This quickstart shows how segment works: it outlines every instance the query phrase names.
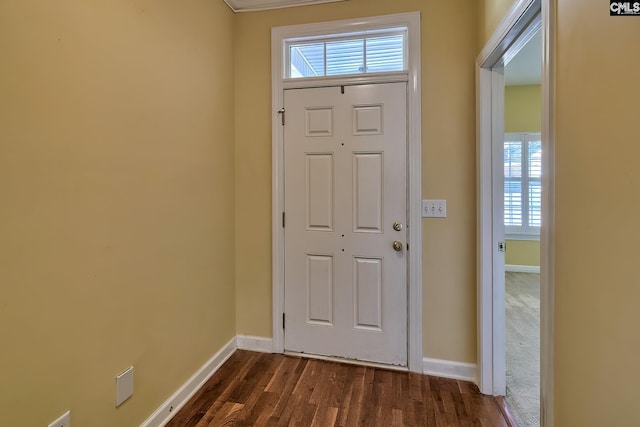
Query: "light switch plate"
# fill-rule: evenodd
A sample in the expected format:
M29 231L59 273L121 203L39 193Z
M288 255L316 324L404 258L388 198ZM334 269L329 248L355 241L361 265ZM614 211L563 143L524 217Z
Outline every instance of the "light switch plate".
M422 201L422 217L426 218L427 217L444 218L447 216L446 211L446 200L439 200L429 199Z
M134 381L134 367L130 367L116 377L116 407L120 406L122 403L131 397L133 393Z

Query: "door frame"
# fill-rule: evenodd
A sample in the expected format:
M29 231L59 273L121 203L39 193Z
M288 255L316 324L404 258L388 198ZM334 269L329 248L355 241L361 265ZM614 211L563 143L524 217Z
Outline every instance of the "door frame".
M271 40L272 86L272 271L273 335L272 352L284 353L284 339L283 320L285 293L284 274L284 229L282 225L282 214L284 210L284 133L279 112L283 107L284 89L407 81L407 242L408 246L407 257L407 343L408 367L410 371L423 373L422 328L422 228L421 205L422 196L421 145L421 87L420 12L411 12L384 16L297 25L272 28ZM298 81L284 80L284 41L291 39L405 26L408 31L407 42L408 70L404 72L363 75L352 77L333 77Z
M495 151L493 147L504 131L504 82L501 69L517 52L534 25L540 25L542 33L542 133L543 155L542 161L543 175L541 246L541 312L540 316L541 326L541 426L553 427L553 384L554 244L554 164L555 125L554 104L555 82L555 38L556 0L517 0L476 59L477 99L477 159L478 203L477 208L478 224L477 228L478 256L478 384L482 393L494 395L500 394L504 385L499 371L506 369L504 357L499 355L504 351L505 324L504 319L504 287L495 286L494 275L499 274L500 258L496 228L503 227L502 218L495 218L494 212L502 203L503 189L496 188Z

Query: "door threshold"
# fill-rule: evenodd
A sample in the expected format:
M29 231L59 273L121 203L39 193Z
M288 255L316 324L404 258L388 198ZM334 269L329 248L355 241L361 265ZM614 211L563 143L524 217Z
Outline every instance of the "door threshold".
M504 396L496 396L495 401L508 426L511 427L519 427L519 426L508 406L508 405Z
M408 366L391 365L382 363L363 361L338 357L296 352L285 350L284 354L290 356L334 362L355 365L390 370L404 372L409 372Z

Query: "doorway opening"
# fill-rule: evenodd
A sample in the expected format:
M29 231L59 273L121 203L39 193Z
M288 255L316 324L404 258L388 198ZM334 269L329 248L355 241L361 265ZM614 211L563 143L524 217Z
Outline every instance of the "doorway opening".
M513 381L514 372L508 379L509 357L523 358L513 354L514 347L508 344L521 343L530 362L527 374L537 377L532 381L534 389L538 378L539 387L531 393L540 396L540 408L533 411L541 416L528 425L552 426L553 378L552 374L553 252L553 71L554 11L549 0L517 1L478 57L477 63L478 81L478 216L479 220L478 241L479 386L483 393L509 397L509 389L513 392L518 386ZM505 115L514 111L505 111L505 68L539 31L541 35L541 49L536 53L542 58L540 87L541 129L505 128ZM525 293L526 284L514 289L513 283L505 283L505 255L509 256L509 248L539 239L540 249L532 251L540 256L539 267L530 262L510 260L508 278L516 280L518 274L539 274L539 304L535 300L535 279L531 296ZM514 331L514 319L528 309L532 310L531 321L522 324L532 327L533 331ZM535 353L540 355L540 373L535 373ZM535 309L539 310L539 330L536 323ZM528 334L528 344L518 338ZM522 301L527 301L532 307L526 308ZM505 134L505 129L517 134ZM523 291L518 297L513 291ZM539 345L539 353L535 347L536 341ZM540 332L538 341L535 330Z
M506 246L505 259L505 322L506 344L506 380L505 401L519 427L540 427L540 228L543 221L541 205L542 152L541 121L542 105L541 101L542 39L539 28L504 68L504 142L502 147L496 147L504 151L504 167L501 174L493 178L502 181L504 189L503 206L504 229Z

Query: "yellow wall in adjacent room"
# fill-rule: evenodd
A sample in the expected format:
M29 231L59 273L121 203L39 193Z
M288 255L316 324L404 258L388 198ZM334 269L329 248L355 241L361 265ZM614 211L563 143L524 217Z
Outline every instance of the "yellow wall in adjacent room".
M504 119L505 125L505 132L541 132L541 114L542 110L541 91L541 85L505 86L505 115Z
M511 240L507 239L507 249L505 255L505 265L512 265L535 266L540 266L540 244L539 240Z
M475 206L475 105L476 3L466 0L353 0L346 2L242 14L237 15L236 46L236 241L237 329L239 334L272 336L271 237L271 72L270 40L271 27L415 11L422 11L422 74L423 194L425 198L447 198L448 218L424 220L423 305L424 354L429 357L476 363Z
M640 186L638 130L640 87L640 16L612 17L601 2L578 0L559 0L557 34L556 142L555 253L555 426L562 427L639 426L640 418L637 403L640 399L638 357L640 350L637 327L640 323L640 283L637 270L640 235L637 213L640 209ZM593 201L607 209L593 209Z
M7 0L0 5L0 198L0 347L0 410L3 426L45 426L70 408L72 426L137 426L235 334L234 274L233 95L233 15L222 1L68 0L62 2ZM135 366L135 392L131 399L115 409L115 376L131 365Z
M541 112L542 108L541 99L541 85L523 85L521 86L511 86L505 87L505 132L541 132ZM510 265L540 266L540 242L537 240L507 240L507 250L505 256L505 264Z

